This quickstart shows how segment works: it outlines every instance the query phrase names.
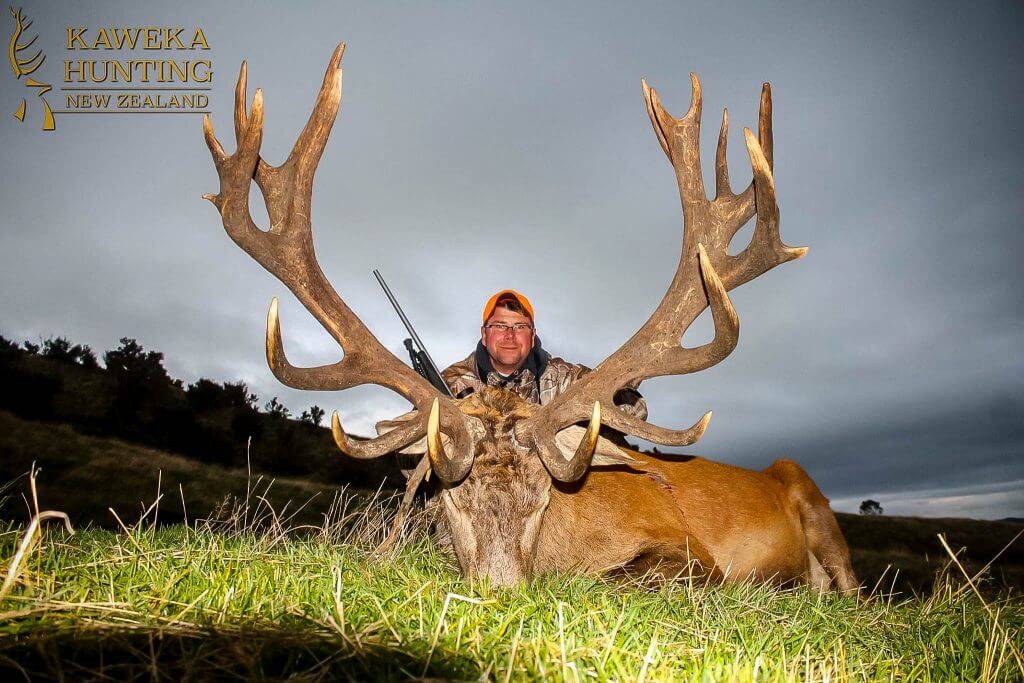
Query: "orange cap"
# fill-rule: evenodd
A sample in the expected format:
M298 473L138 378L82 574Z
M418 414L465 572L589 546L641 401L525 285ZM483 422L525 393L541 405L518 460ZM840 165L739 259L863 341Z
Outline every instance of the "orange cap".
M511 289L506 289L494 294L487 302L483 311L483 323L486 323L493 313L498 301L502 296L509 295L515 298L523 307L526 311L531 321L534 321L534 310L529 300L523 295Z

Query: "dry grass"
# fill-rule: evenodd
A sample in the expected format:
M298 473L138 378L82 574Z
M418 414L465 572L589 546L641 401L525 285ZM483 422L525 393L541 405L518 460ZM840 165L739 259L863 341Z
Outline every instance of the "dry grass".
M56 507L68 514L75 523L109 527L115 524L107 508L113 508L132 519L153 501L159 489L163 493L159 521L184 522L187 511L193 518L211 516L228 498L245 499L250 485L276 509L288 515L295 511L296 502L307 503L294 521L317 524L330 507L337 487L302 479L256 477L254 481L246 470L223 467L112 438L83 435L67 425L24 420L0 410L0 480L5 482L28 472L34 461L42 470L43 489L40 494L43 507ZM0 517L8 519L27 519L30 505L19 495L0 496ZM188 511L182 505L182 497L188 501Z

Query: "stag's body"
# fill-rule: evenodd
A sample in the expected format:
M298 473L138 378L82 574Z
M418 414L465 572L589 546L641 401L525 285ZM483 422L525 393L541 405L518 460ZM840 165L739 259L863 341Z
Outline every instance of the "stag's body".
M666 577L697 575L730 581L756 580L779 584L808 583L818 588L857 589L847 547L828 503L809 476L794 462L780 459L762 473L691 456L652 456L634 451L624 452L636 461L615 467L592 467L581 480L571 483L553 481L534 455L520 452L512 436L515 425L537 409L508 391L487 387L459 404L464 413L481 421L488 437L479 440L473 469L460 486L441 493L453 530L453 541L464 572L506 583L530 574L563 571L644 573L650 569Z
M857 589L847 548L826 500L801 467L791 461L779 460L761 473L695 457L664 461L633 452L641 465L612 470L592 469L580 484L555 483L544 519L537 550L537 571L564 570L604 571L621 567L636 573L652 569L665 576L702 575L736 581L755 580L781 584L806 583L823 588Z

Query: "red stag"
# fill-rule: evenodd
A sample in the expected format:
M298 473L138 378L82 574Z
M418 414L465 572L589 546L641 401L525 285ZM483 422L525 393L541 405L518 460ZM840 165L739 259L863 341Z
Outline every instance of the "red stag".
M310 119L284 164L273 167L260 158L263 123L262 93L258 88L246 112L246 68L243 62L235 93L234 119L237 150L226 155L205 118L204 131L220 180L220 193L206 196L218 208L228 235L246 252L281 280L344 349L341 361L312 369L292 366L284 355L276 299L269 307L266 356L273 373L283 384L300 389L340 390L363 384L383 385L408 399L417 409L400 420L380 424L382 434L366 443L348 439L335 413L331 424L338 447L352 458L374 458L400 450L427 454L430 467L444 485L441 497L463 573L509 585L548 570L656 569L670 575L694 571L731 580L757 579L779 583L805 582L850 592L858 588L846 545L826 498L799 465L782 459L760 473L697 458L647 455L620 449L598 434L602 426L660 444L678 446L696 443L708 425L710 411L688 430L661 428L618 411L611 398L619 388L653 377L697 372L720 362L737 346L739 320L726 292L807 251L781 243L772 173L771 97L767 83L762 90L758 136L744 131L755 178L740 195L730 192L726 159L727 115L723 119L716 159L716 199L707 200L701 173L699 147L701 88L695 75L690 109L682 119L672 118L644 82L644 94L654 130L677 175L684 215L683 247L678 267L668 291L648 321L617 351L546 406L537 406L490 386L463 400L446 398L381 344L329 284L314 255L310 215L313 179L341 100L341 43L333 53ZM714 340L695 349L680 346L684 330L710 305L715 327ZM254 178L269 209L270 229L259 230L250 216L247 194ZM750 244L737 256L726 253L731 238L755 214L757 223Z

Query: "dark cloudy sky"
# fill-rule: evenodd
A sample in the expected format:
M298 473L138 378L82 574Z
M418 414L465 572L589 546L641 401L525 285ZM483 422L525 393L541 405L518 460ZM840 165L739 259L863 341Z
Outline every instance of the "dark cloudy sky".
M704 173L710 179L719 112L728 105L732 126L730 157L735 188L750 180L740 129L754 125L761 82L772 82L775 107L776 179L784 240L811 251L732 293L743 329L738 349L720 365L698 375L645 382L653 422L687 427L707 408L716 412L705 438L690 451L755 469L786 456L802 462L841 511L871 497L891 513L985 517L1024 516L1024 322L1020 267L1024 255L1022 6L1019 2L705 3L472 3L224 2L208 3L48 2L25 5L49 59L39 75L59 83L62 77L65 26L202 26L215 72L210 99L215 129L230 150L232 89L240 60L249 59L249 86L265 89L264 157L279 164L304 123L331 49L346 40L342 110L318 173L313 210L319 262L348 302L386 345L399 352L404 332L370 274L381 268L440 364L459 361L475 344L482 302L497 289L513 287L532 297L546 347L569 359L595 366L644 322L662 295L677 262L682 219L675 179L646 118L639 79L648 78L672 113L682 115L690 99L688 71L699 73L705 92ZM25 123L0 115L3 154L0 334L20 340L59 334L107 350L126 334L165 354L172 376L246 381L265 400L277 394L296 413L314 402L339 413L354 432L405 409L405 401L384 389L364 387L341 394L296 393L277 384L264 363L265 309L279 295L290 359L312 365L337 360L338 349L286 289L228 240L215 209L199 197L218 188L198 116L60 116L54 133L41 133L31 107ZM25 89L4 66L0 110L13 112ZM703 318L684 339L696 345L712 333ZM53 91L50 102L61 109L64 93Z

